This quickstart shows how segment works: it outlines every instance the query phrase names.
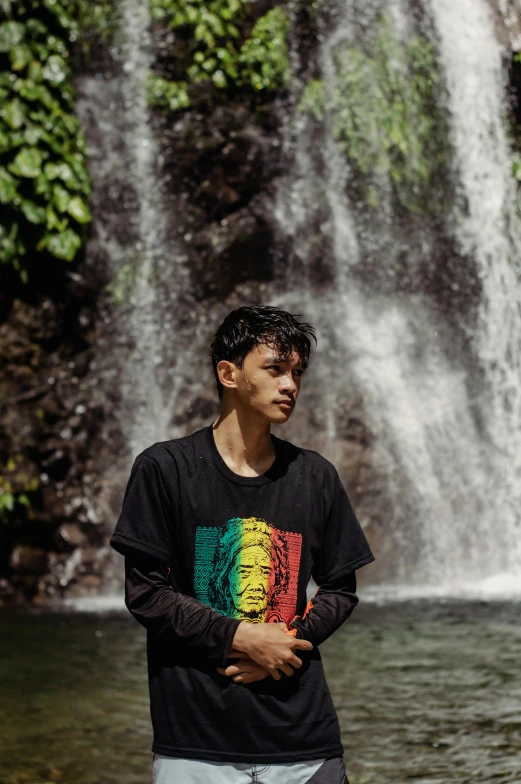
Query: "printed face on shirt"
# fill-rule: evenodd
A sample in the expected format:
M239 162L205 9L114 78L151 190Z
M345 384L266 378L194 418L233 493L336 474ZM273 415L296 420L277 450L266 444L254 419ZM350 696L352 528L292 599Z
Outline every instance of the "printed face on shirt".
M238 551L236 560L228 576L229 587L234 606L239 613L244 613L254 618L266 612L269 579L271 573L270 552L262 546L253 544L249 545L246 544L244 548ZM266 538L269 547L270 541L269 533Z
M271 422L282 423L288 420L294 409L300 388L302 376L306 367L295 350L285 361L281 359L276 347L261 343L253 348L245 358L242 370L235 363L221 360L216 367L224 371L220 379L224 387L233 391L235 405L243 409L254 410L262 414ZM290 402L291 407L280 405L280 401Z
M194 572L194 593L197 598L228 616L256 623L282 621L288 622L294 617L296 610L298 573L299 569L302 538L301 534L279 530L262 519L237 517L229 519L224 527L197 527L196 532Z

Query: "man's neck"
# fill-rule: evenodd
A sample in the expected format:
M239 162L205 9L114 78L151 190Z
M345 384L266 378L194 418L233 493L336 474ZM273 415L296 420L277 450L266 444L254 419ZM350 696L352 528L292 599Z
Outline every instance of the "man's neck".
M214 438L218 451L225 462L233 472L243 476L257 476L266 472L274 462L276 454L271 438L270 423L260 423L240 420L235 409L224 415L222 410L212 425Z

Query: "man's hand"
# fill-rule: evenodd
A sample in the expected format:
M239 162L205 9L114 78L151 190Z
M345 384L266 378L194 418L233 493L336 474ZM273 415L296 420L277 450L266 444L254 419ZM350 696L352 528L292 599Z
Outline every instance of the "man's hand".
M249 683L262 680L269 676L270 673L262 666L253 661L247 653L239 651L235 649L231 649L228 654L228 658L235 658L240 659L236 663L222 667L216 668L219 673L233 678L235 682ZM291 632L283 621L276 625L283 630L286 634L291 634Z
M294 671L291 667L298 668L302 667L302 661L293 651L298 650L310 650L314 647L309 641L297 639L283 631L288 629L285 623L272 623L252 624L244 620L238 626L232 643L234 651L238 651L263 668L277 681L281 678L280 670L290 677ZM240 667L245 668L242 662Z
M217 671L221 674L232 677L234 682L249 683L262 680L269 676L269 672L263 667L255 662L244 654L231 651L229 656L234 658L237 656L241 657L236 663L229 665L225 668L217 667Z

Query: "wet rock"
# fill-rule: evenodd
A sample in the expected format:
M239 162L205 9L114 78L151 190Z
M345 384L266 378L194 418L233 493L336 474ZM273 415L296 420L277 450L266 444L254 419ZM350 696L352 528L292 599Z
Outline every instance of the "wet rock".
M88 538L82 531L78 524L71 523L67 523L59 527L53 538L53 545L60 551L72 550L78 547L85 547L88 543Z
M34 574L41 574L46 571L48 563L48 554L45 550L25 545L17 545L12 552L9 563L10 567L15 573Z

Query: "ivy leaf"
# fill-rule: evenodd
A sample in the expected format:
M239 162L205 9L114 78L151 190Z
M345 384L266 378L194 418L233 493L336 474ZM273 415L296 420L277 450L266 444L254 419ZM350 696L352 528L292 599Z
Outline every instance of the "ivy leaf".
M36 178L41 172L41 166L43 158L41 151L37 148L33 147L23 147L19 152L12 163L8 167L13 174L23 177L30 178Z
M32 60L33 56L30 48L26 43L22 43L15 46L9 51L9 56L12 69L16 71L21 70Z
M38 205L31 201L26 199L22 199L21 208L23 213L28 221L35 224L41 224L46 222L46 209L43 207Z
M15 97L14 99L7 103L3 112L3 117L5 121L11 129L16 130L24 123L25 117L25 106L19 98Z
M6 152L10 147L10 143L9 136L6 134L1 130L0 131L0 154Z
M5 204L13 201L17 194L16 185L17 187L17 180L11 176L11 175L4 167L0 167L0 203Z
M68 228L57 234L46 235L45 242L45 246L51 254L60 259L67 261L72 261L76 254L82 243L79 235L71 229Z
M67 211L71 200L71 194L61 185L59 183L55 183L53 187L53 203L58 211L58 212L63 213Z
M44 37L48 32L48 27L40 20L35 18L31 18L26 22L26 26L31 36L36 37Z
M18 224L13 222L9 229L4 224L0 223L0 262L4 263L12 260L16 256L17 250L17 240Z
M76 196L71 199L67 209L67 212L77 221L82 224L91 221L91 216L88 205L78 196Z
M216 70L212 75L212 80L215 86L220 89L223 89L227 87L227 82L226 77L222 70Z
M41 63L37 60L33 59L29 64L27 73L27 77L34 82L40 82L43 78L42 70L43 68Z
M50 162L45 164L44 171L49 180L53 180L58 178L66 182L74 179L73 173L69 165L65 163L54 163Z
M69 70L63 58L59 55L49 55L42 72L44 79L45 79L55 85L61 84L67 77L69 73Z
M1 25L0 26L0 52L7 52L15 46L23 41L25 34L25 27L21 22L9 21Z
M34 181L34 189L35 193L39 195L48 192L50 188L50 184L48 178L42 171Z

